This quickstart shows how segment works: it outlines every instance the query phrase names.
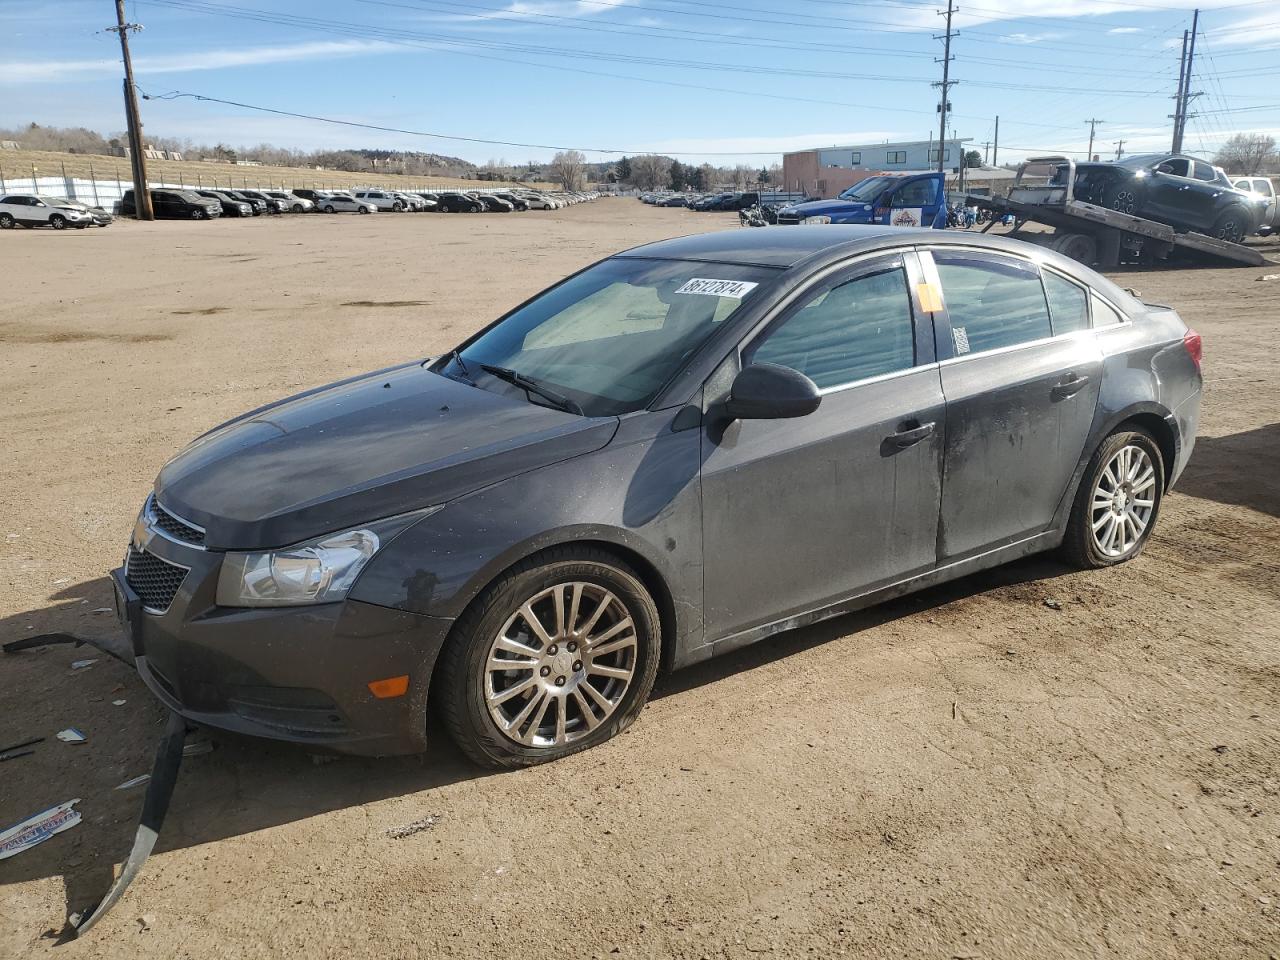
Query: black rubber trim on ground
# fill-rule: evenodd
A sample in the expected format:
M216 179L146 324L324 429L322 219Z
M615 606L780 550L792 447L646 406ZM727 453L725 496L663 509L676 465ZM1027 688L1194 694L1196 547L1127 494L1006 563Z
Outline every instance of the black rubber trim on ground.
M101 901L90 911L69 915L64 933L64 939L73 939L82 935L98 922L120 899L152 852L166 816L183 757L183 749L187 728L185 720L175 712L171 712L157 750L154 763L132 849L119 877Z

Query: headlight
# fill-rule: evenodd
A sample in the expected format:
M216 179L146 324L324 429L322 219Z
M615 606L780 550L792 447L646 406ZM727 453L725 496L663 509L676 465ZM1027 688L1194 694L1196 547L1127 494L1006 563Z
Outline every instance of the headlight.
M440 505L333 534L276 551L226 554L220 570L215 603L227 607L268 607L326 603L344 599L362 570L379 549L413 523L441 509Z
M812 224L831 224L831 217L826 215L817 215L804 218L803 223L807 225Z

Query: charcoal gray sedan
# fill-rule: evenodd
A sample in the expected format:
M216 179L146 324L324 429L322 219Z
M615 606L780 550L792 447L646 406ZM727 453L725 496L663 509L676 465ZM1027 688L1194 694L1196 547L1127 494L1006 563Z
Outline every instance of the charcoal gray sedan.
M199 438L163 467L136 523L123 565L113 577L142 678L159 699L192 722L365 755L424 750L429 706L468 757L505 768L554 759L608 740L637 718L659 671L679 668L802 625L1051 548L1079 567L1103 568L1138 556L1193 448L1201 390L1200 339L1170 307L1145 303L1089 269L1037 246L982 236L852 225L722 232L655 243L606 258L526 301L449 352L324 386L241 415Z

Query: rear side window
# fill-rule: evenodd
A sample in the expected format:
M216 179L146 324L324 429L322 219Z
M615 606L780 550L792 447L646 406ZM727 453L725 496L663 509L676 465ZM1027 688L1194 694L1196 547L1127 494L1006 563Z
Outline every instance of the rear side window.
M807 375L819 388L826 389L909 368L915 364L912 318L905 271L899 266L856 278L813 295L752 345L746 358L748 362L766 362L786 366Z
M1052 329L1043 285L1036 267L1016 260L967 253L934 250L933 256L936 263L950 320L955 354L961 355L1013 346L1052 336Z
M1086 329L1090 326L1088 302L1088 295L1082 287L1046 269L1042 274L1051 317L1052 329L1055 335Z

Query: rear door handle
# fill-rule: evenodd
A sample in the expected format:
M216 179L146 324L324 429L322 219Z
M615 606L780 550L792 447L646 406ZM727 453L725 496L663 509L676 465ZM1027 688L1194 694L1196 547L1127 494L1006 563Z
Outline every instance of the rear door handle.
M1089 383L1089 377L1085 376L1069 378L1065 379L1054 386L1052 393L1053 399L1065 399L1070 397L1078 392Z
M886 439L899 449L905 449L921 441L931 435L935 428L935 422L929 422L894 433ZM908 423L918 423L918 421L908 421Z

